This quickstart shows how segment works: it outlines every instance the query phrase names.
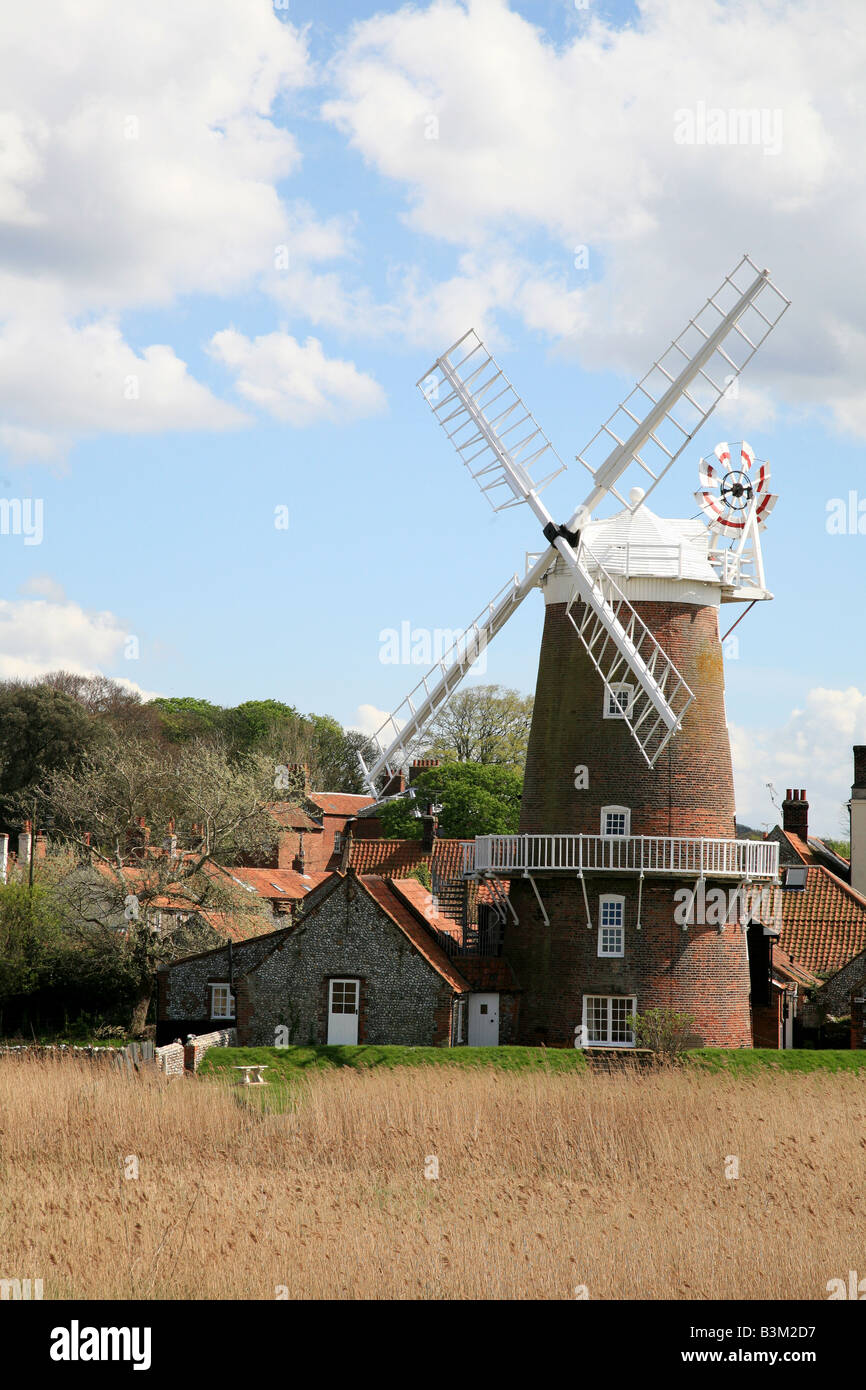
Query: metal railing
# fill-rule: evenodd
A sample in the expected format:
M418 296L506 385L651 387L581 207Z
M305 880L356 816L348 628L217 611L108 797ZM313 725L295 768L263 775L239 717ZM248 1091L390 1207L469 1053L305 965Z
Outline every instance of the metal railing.
M527 835L481 836L463 846L463 876L548 872L623 872L694 877L728 877L740 879L774 879L778 876L779 846L773 842L729 839L641 836Z

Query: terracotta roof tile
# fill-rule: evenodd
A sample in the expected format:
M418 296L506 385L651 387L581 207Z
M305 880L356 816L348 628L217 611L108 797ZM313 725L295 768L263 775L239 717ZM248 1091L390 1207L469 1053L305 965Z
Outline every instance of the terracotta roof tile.
M434 942L427 929L416 917L388 880L376 876L366 875L359 880L370 895L400 929L420 953L455 991L463 993L469 989L467 982L441 948Z
M456 957L455 962L474 991L512 992L520 988L517 978L507 960L502 957L486 956L464 957Z
M232 868L225 871L236 881L254 889L261 897L276 901L298 900L303 898L329 876L326 872L312 871L305 876L294 870L251 868Z
M781 890L782 926L779 944L796 965L810 971L835 972L866 948L866 899L839 879L822 865L809 864L806 886L803 890Z
M302 829L306 831L322 833L323 827L314 820L300 807L290 802L273 803L269 808L271 814L281 827L288 829Z
M360 810L373 805L375 799L367 795L320 792L312 792L307 795L307 800L322 810L323 814L347 816L354 815Z
M434 904L433 896L417 879L407 878L390 880L393 891L423 916L435 930L442 932L459 942L463 936L460 924L453 918L442 912L438 904Z

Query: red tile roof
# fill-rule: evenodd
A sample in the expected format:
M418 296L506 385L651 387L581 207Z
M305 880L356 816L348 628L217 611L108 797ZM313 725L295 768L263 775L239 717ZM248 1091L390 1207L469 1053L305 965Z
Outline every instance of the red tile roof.
M322 810L325 815L351 816L359 811L374 804L374 798L368 795L320 792L312 792L307 795L307 800Z
M321 833L323 828L300 807L290 802L281 802L272 804L269 808L271 814L278 823L284 828L302 830Z
M405 871L425 864L438 879L461 879L463 865L462 840L435 838L432 851L423 849L421 840L401 839L353 839L350 848L349 866L361 874L370 872L387 876L405 876Z
M456 920L442 912L438 904L434 904L433 896L418 880L410 878L397 878L390 881L392 890L426 919L434 929L444 933L459 942L462 937L462 929Z
M866 899L839 879L824 866L812 863L808 867L806 887L802 890L781 890L782 926L779 944L796 965L809 971L835 972L866 948Z
M444 952L431 937L425 925L420 922L389 880L369 875L361 877L360 882L369 894L400 929L418 951L453 989L461 994L469 990L467 982Z
M510 965L505 958L489 956L461 957L456 958L456 963L474 991L512 992L521 988Z
M326 872L312 871L305 876L294 870L280 869L245 868L232 868L225 871L236 881L254 889L261 897L276 901L298 900L303 898L329 876Z
M805 986L817 986L821 985L821 980L810 971L798 965L784 950L777 942L773 949L773 975L779 975L784 979Z

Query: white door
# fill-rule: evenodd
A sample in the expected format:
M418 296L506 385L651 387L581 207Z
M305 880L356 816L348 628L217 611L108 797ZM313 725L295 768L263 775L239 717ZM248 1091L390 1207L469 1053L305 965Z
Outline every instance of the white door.
M469 995L468 1046L499 1046L499 993L481 993Z
M354 1045L358 1043L360 981L356 979L332 979L330 983L328 1025L327 1041L329 1045Z

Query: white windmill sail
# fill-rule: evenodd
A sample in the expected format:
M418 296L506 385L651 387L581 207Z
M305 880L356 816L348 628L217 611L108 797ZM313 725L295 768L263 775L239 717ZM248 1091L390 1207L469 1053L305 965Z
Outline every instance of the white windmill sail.
M538 482L531 473L541 460L559 461L554 449L490 353L473 330L441 356L420 383L435 414L488 500L497 492L496 510L525 501L539 520L545 534L570 569L576 587L568 615L609 692L624 673L630 675L638 698L622 713L646 761L651 765L679 725L693 695L686 682L596 557L592 558L592 573L588 569L576 534L556 526L538 491L561 470L561 465Z
M790 302L746 255L577 457L593 475L592 490L566 526L555 524L538 494L564 467L554 448L473 329L453 345L418 383L465 465L495 511L526 501L537 517L550 544L521 581L513 580L466 632L475 634L476 652L499 630L560 554L574 577L575 589L568 611L580 639L610 693L628 671L637 688L624 716L645 758L651 767L679 725L694 694L607 572L593 556L591 570L583 561L577 527L609 494L634 511L657 486L786 310ZM451 694L473 662L461 658L459 641L381 728L377 736L378 759L364 772L375 796L375 777L404 757L408 747ZM641 498L629 504L623 494L629 482L641 482Z

